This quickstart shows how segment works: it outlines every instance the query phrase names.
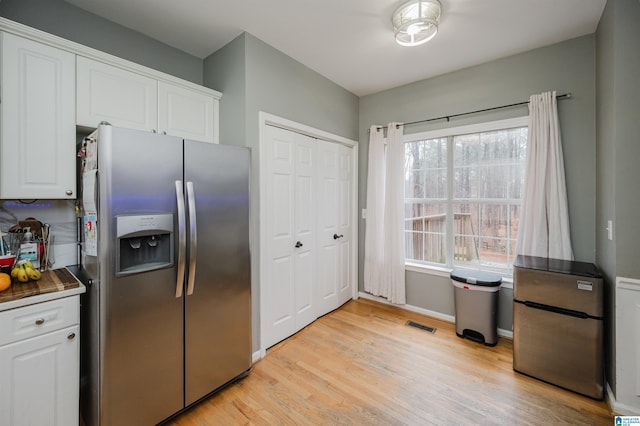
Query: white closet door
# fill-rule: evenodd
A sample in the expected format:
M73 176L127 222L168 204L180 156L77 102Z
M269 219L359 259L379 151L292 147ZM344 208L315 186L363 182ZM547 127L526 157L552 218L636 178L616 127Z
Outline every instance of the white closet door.
M267 279L261 286L265 297L263 333L264 346L267 348L291 335L311 322L316 318L313 293L315 278L315 249L316 245L315 220L315 147L314 140L296 133L268 126L265 150L266 205L261 208L266 209L266 230L267 240L265 246L267 254L266 274Z
M351 278L352 259L351 254L351 242L352 220L351 216L352 180L352 149L342 145L318 140L318 228L319 232L318 269L318 295L320 315L327 313L337 308L350 299L352 295Z
M339 220L340 212L338 207L340 198L339 193L339 145L318 140L318 224L319 236L318 265L318 290L319 308L322 313L330 312L339 306L338 288L339 243L340 237Z
M317 242L316 221L316 192L315 171L316 153L315 140L309 137L294 133L296 142L295 149L295 188L294 213L296 243L292 246L296 259L295 290L296 332L316 319L318 315L314 295L314 290L316 279L316 246Z
M353 193L354 165L353 148L341 145L338 145L338 225L339 231L336 233L341 237L337 240L339 245L338 254L337 279L338 295L338 306L342 305L353 297L353 280L354 254L352 237L353 225L353 212L356 208L355 203L355 197Z

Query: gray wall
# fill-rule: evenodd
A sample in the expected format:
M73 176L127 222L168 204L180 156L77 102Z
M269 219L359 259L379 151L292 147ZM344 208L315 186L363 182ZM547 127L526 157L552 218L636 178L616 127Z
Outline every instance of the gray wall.
M246 73L245 44L246 32L204 60L204 68L203 85L221 91L223 95L220 101L219 121L220 125L220 143L238 146L247 146L245 109L246 99Z
M564 155L573 249L577 260L595 262L596 178L595 109L595 35L590 35L494 61L360 98L359 139L360 143L359 176L359 203L361 208L365 208L368 143L368 127L373 124L385 125L391 121L407 122L486 108L528 100L530 95L555 89L559 94L570 92L574 95L571 99L559 101L559 114ZM453 290L447 278L407 271L407 304L450 315L454 315ZM527 115L529 110L525 106L453 119L449 124L445 122L426 125L405 127L405 134L449 126L454 126ZM500 302L499 327L508 330L512 330L511 289L502 289ZM360 222L359 289L363 288L362 277L364 237L364 219Z
M640 87L638 80L640 59L640 2L625 0L608 0L596 33L597 47L597 172L597 217L596 232L597 262L603 272L607 284L606 305L606 376L612 390L616 395L616 364L615 315L616 305L615 280L617 276L640 279L640 263L637 259L640 248L640 227L637 222L640 208L640 199L637 195L640 181L640 168L637 163L640 156ZM606 229L608 219L614 222L614 241L608 240Z
M64 38L85 45L198 84L202 84L202 75L203 61L198 58L115 23L87 12L62 0L1 0L0 5L0 16Z
M251 147L252 151L252 210L251 214L252 240L252 262L253 346L255 351L260 347L259 334L259 290L259 172L259 111L265 112L351 139L357 140L358 128L358 98L351 93L251 35L245 33L204 60L204 83L223 92L221 107L221 142Z

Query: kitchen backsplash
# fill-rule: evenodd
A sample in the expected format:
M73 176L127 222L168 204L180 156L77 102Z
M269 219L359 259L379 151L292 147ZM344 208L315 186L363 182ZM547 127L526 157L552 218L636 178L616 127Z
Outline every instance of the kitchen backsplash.
M51 233L53 237L53 268L59 268L77 263L75 200L37 200L33 202L24 202L13 200L0 200L0 230L5 233L20 220L30 217L36 218L43 223L48 223L51 227Z

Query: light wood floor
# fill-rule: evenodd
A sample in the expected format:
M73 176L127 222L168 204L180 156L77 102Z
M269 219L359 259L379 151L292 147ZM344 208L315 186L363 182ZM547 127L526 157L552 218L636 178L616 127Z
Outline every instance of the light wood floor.
M606 402L593 400L517 373L512 370L512 340L501 338L497 346L489 347L457 337L453 324L360 298L321 318L295 335L270 349L264 359L256 363L249 376L230 386L174 419L169 424L176 426L202 425L273 424L294 425L377 425L401 424L414 425L562 425L613 425L613 419ZM408 319L437 328L434 334L404 325Z

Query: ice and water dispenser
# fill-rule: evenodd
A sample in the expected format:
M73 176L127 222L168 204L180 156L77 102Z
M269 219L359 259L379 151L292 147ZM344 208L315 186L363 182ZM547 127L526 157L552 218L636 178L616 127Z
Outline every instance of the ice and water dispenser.
M156 214L154 215L135 215L117 216L116 231L117 235L116 254L116 275L120 276L159 269L172 266L173 262L173 214Z

